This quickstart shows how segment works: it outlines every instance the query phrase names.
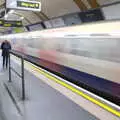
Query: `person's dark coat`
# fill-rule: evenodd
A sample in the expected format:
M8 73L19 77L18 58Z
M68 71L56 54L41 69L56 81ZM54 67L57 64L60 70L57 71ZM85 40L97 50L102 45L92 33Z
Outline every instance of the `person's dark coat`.
M3 42L1 45L2 52L2 56L6 56L9 55L9 51L11 48L11 46L9 42Z

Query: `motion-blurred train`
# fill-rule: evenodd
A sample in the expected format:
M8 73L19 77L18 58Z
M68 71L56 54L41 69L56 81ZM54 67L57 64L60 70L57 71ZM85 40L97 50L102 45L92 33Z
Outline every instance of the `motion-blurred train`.
M40 31L28 32L17 34L5 35L0 37L1 41L6 39L10 41L12 45L13 50L21 52L25 54L29 58L35 60L37 64L64 78L69 81L105 98L115 103L120 105L120 49L120 20L116 21L99 22L80 25L68 27L52 29L44 30Z

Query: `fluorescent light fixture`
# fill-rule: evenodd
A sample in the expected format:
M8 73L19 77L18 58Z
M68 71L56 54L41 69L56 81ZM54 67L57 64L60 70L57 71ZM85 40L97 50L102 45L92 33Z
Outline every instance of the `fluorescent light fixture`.
M20 20L23 20L24 19L23 15L21 18L20 16Z
M10 14L14 13L15 11L14 10L10 10L9 13Z
M6 20L8 18L8 14L7 13L4 17Z

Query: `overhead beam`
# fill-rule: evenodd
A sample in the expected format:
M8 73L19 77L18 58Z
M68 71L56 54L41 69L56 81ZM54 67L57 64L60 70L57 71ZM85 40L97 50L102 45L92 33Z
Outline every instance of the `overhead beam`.
M80 9L82 11L83 11L87 10L87 6L81 1L83 0L73 0Z
M36 16L37 14L37 18L38 17L43 21L50 19L46 16L48 15L46 15L42 12L38 13L39 12L33 12Z
M100 7L100 6L97 1L98 0L87 0L89 4L90 4L92 8L95 8Z
M45 20L49 20L48 16L43 12L41 10L40 14L43 18L44 17Z

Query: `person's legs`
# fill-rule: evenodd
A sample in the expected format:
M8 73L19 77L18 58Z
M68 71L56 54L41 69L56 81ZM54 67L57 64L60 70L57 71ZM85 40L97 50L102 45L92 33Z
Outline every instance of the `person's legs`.
M6 69L8 66L8 55L6 55Z
M3 56L3 67L4 69L5 61L5 56Z

